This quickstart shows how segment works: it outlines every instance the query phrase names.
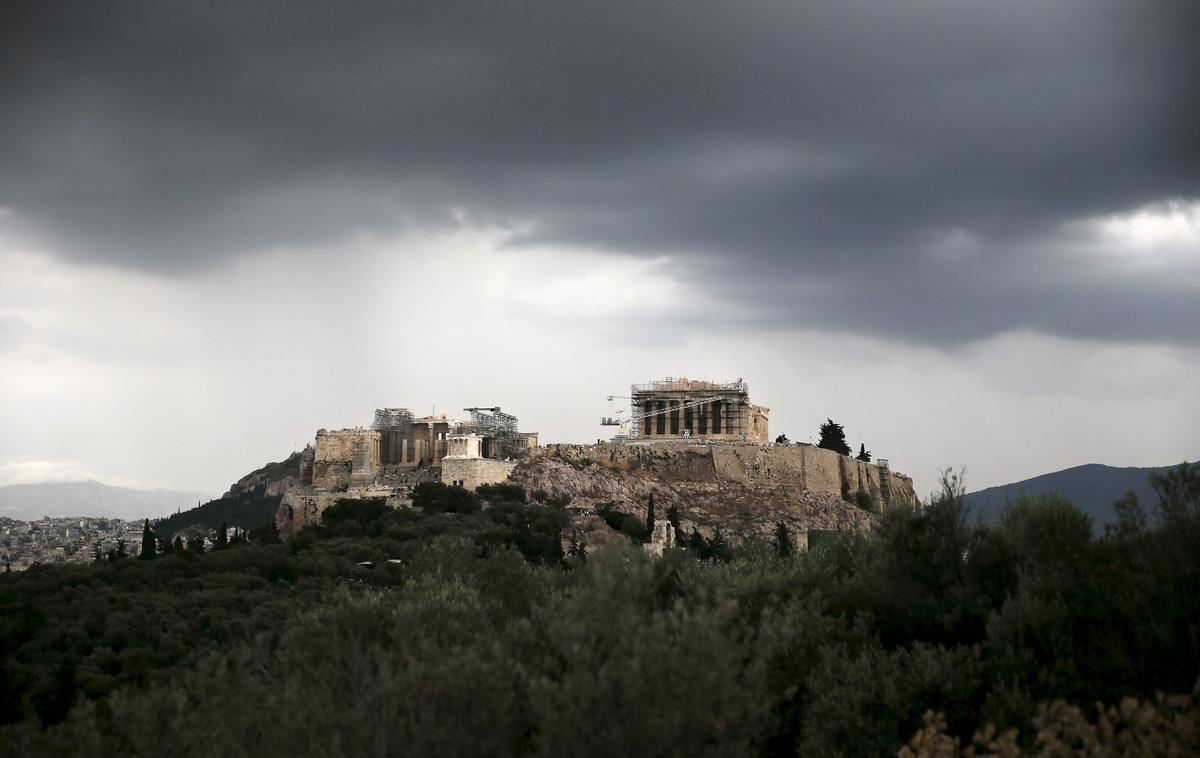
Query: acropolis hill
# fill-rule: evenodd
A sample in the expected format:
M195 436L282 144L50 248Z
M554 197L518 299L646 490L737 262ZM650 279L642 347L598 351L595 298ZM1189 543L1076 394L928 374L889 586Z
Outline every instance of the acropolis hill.
M517 419L497 408L469 408L469 421L444 416L416 417L404 408L378 409L372 427L317 431L315 442L304 450L296 476L286 484L276 518L277 527L285 537L318 520L323 511L339 499L377 497L394 507L408 507L410 490L420 482L438 482L473 489L483 484L512 483L544 500L566 502L573 519L566 531L592 543L624 538L607 527L596 511L609 509L642 517L652 499L660 518L671 507L678 513L681 530L709 536L718 528L734 539L771 534L781 523L804 544L809 530L870 528L879 512L889 508L914 508L917 502L911 478L889 470L885 461L870 463L806 444L772 443L768 436L768 408L750 403L748 389L741 380L728 384L672 379L631 387L629 417L618 420L607 418L601 424L620 427L612 442L539 446L537 434L517 431ZM875 504L870 511L859 506L858 499Z

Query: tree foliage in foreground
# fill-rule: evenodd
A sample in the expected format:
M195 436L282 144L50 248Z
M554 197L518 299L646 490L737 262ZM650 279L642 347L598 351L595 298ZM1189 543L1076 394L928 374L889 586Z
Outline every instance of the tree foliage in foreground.
M709 561L678 549L656 559L636 547L615 545L564 561L559 540L565 518L560 510L493 493L484 511L378 509L368 501L342 502L324 526L307 530L289 544L233 544L227 549L81 566L43 567L0 577L0 720L0 752L13 755L530 754L803 754L807 755L954 754L974 741L1002 755L1105 744L1125 752L1195 752L1195 700L1155 692L1190 693L1200 671L1200 465L1158 479L1160 502L1150 514L1135 500L1122 501L1120 521L1101 538L1093 536L1089 518L1060 496L1021 497L995 525L971 525L963 508L961 476L948 472L942 491L915 515L889 510L873 533L843 536L803 554L766 542L731 547L713 535Z

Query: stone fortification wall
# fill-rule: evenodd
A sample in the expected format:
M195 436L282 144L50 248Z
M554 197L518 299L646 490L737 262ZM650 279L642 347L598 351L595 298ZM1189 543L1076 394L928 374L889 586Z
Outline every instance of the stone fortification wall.
M352 461L356 443L363 441L376 447L376 460L378 456L377 448L381 434L377 431L359 427L350 429L330 430L322 429L317 431L314 447L314 460L320 462L342 461L347 462Z
M663 482L710 483L734 483L749 487L785 486L820 493L841 495L865 491L879 503L885 501L880 486L880 469L874 464L856 460L829 450L809 446L695 442L662 442L649 443L604 443L596 445L550 445L532 452L531 460L548 457L572 461L595 461L609 466L651 474ZM917 501L911 478L893 471L890 475L890 507L915 508Z
M589 508L611 507L643 518L649 498L653 496L659 520L672 505L680 512L684 532L694 528L709 537L718 526L733 537L769 536L780 521L799 538L809 529L845 529L870 528L883 505L879 467L813 447L710 442L655 442L645 443L582 445L552 445L538 450L518 465L509 479L532 491L542 489L552 496L569 496L574 507ZM917 503L910 478L892 473L890 507L914 508ZM860 488L873 496L877 507L871 513L846 500L843 494L853 497Z
M317 492L309 488L295 488L285 491L275 518L277 531L283 539L289 539L306 526L320 523L321 514L329 507L341 499L353 499L384 498L388 507L399 507L410 505L411 501L407 496L406 490L388 487L382 488L367 487L343 492Z
M493 459L477 458L459 458L447 457L442 460L441 479L444 484L456 484L472 491L480 485L500 483L506 480L516 466L516 462Z

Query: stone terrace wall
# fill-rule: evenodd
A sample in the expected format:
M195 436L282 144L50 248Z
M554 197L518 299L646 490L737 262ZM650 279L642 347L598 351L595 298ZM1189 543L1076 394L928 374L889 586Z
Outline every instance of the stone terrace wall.
M443 483L449 484L461 481L464 488L472 491L482 484L493 484L503 482L517 465L515 462L495 459L475 458L453 458L447 457L442 460L441 478Z
M666 441L646 443L548 446L535 451L518 465L509 480L532 491L543 490L552 496L569 496L574 506L609 507L643 517L651 494L661 519L672 505L680 512L685 532L695 527L708 536L718 526L732 536L769 536L780 521L798 535L804 530L870 528L876 516L842 499L843 485L851 496L861 487L881 503L878 467L841 456L834 452L810 447L711 442ZM916 503L910 478L892 473L892 507L914 508Z
M872 495L878 504L884 502L880 486L880 471L877 465L856 460L825 449L807 446L671 441L662 442L588 445L551 445L531 451L531 459L549 456L571 461L593 461L631 471L644 470L665 483L736 483L750 488L784 486L820 493L842 495L844 490L852 495L861 489ZM891 507L915 508L917 501L911 478L895 472L890 472Z

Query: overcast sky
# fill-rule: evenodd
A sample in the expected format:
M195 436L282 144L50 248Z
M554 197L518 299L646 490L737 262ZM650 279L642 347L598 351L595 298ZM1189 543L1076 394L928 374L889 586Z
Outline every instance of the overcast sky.
M73 478L219 492L249 470L301 448L317 429L367 424L378 405L455 413L467 405L500 405L546 441L592 441L607 432L596 424L631 383L670 375L748 381L753 400L771 407L771 433L808 441L827 416L929 491L940 467L965 464L974 489L1080 464L1161 465L1200 458L1200 12L1197 2L1008 1L336 3L50 2L6 2L0 12L0 483Z

